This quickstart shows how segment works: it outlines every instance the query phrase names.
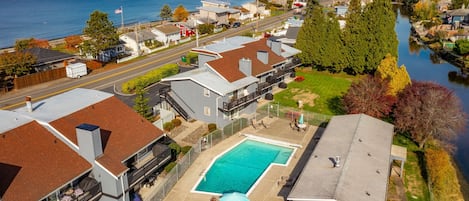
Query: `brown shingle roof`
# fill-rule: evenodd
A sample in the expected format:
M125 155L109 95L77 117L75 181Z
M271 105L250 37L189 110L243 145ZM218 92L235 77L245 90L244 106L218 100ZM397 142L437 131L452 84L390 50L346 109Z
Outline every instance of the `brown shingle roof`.
M222 58L208 62L207 63L216 71L220 74L227 80L230 82L233 82L246 77L239 69L239 60L243 58L249 58L252 62L252 72L253 76L257 76L267 72L273 69L272 65L285 61L286 59L276 54L267 46L266 41L266 37L257 41L245 44L245 47L221 53ZM257 51L267 51L269 59L268 60L268 64L263 63L257 59Z
M180 32L180 28L177 27L173 25L165 25L161 26L155 28L157 29L163 33L167 35L170 34L178 33Z
M91 169L91 165L74 151L36 122L37 121L33 121L6 132L0 135L0 172L0 195L3 201L15 201L20 200L25 201L32 200L36 201L41 199L72 180L77 177L84 174Z
M87 123L99 126L101 130L101 136L103 143L103 155L96 160L113 174L117 176L128 169L122 162L163 135L162 131L143 118L114 96L80 110L50 123L51 125L78 146L75 127L83 123Z

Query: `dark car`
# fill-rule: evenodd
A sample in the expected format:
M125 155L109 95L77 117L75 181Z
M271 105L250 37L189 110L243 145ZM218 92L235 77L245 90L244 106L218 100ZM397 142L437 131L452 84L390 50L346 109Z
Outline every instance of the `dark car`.
M239 22L235 22L232 24L232 28L237 28L241 26L241 23Z

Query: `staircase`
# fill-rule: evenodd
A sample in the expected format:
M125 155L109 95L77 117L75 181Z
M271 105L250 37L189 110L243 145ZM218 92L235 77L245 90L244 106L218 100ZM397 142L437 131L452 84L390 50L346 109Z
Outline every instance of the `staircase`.
M159 95L161 99L166 101L177 113L187 121L192 121L193 119L181 106L170 94L171 93L170 88L171 87L165 87L161 89L160 88Z

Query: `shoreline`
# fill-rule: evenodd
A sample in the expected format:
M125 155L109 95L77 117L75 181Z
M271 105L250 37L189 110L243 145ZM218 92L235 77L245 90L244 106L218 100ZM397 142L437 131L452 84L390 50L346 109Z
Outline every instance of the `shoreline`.
M460 60L463 56L456 55L448 51L442 49L440 50L430 47L431 43L423 40L418 32L415 27L415 22L409 20L411 25L411 30L410 37L413 37L414 41L418 43L418 44L427 48L440 57L441 59L458 68L463 72L469 72L469 68L465 65L464 61ZM456 159L454 154L447 152L452 158L453 162L452 165L455 169L457 178L460 185L460 190L465 200L469 200L469 176L464 175L463 169L461 168Z

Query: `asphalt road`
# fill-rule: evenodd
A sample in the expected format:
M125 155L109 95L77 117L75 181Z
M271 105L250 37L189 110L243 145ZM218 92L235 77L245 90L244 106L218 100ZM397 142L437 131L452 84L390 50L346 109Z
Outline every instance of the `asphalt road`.
M0 109L7 110L15 109L24 105L24 96L31 96L34 102L77 88L85 88L105 91L113 93L113 89L114 85L137 76L141 75L150 70L158 67L164 64L174 62L180 59L180 57L196 46L195 40L154 54L148 55L141 59L118 68L96 74L91 74L78 79L63 78L59 80L46 83L24 89L16 90L0 96ZM242 34L248 31L253 31L257 28L261 31L275 28L280 26L282 22L293 15L293 11L279 16L271 17L236 28L230 29L226 31L199 39L199 47L209 43L209 42ZM117 96L129 105L129 101L130 97L121 97Z

